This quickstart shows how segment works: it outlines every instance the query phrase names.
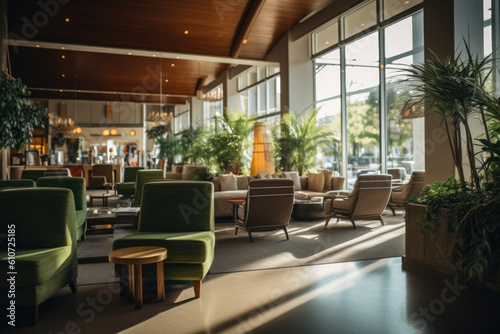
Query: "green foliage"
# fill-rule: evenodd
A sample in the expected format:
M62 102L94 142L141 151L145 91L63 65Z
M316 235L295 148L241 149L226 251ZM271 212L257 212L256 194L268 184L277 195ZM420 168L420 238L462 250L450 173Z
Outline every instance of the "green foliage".
M218 120L221 131L212 134L208 136L206 144L206 154L207 158L216 172L223 173L230 171L237 174L241 173L242 167L249 163L249 159L243 153L251 147L252 143L249 138L255 122L255 117L246 115L244 112L228 112L227 109L223 116L222 120Z
M169 166L171 166L174 161L175 157L180 154L180 150L179 139L171 134L169 134L165 137L157 137L155 142L159 147L159 157L166 159Z
M276 161L278 168L285 171L296 167L301 175L310 168L314 167L316 163L315 159L319 149L327 150L334 151L338 145L339 140L334 138L330 130L326 127L317 123L317 116L318 110L315 108L312 112L304 114L300 119L292 112L287 113L282 117L281 124L281 135L276 128L273 132L274 136L274 149Z
M59 133L55 135L51 138L51 146L54 147L60 147L64 146L65 142L65 138L63 134L61 133Z
M24 147L32 136L33 127L42 124L42 120L47 114L47 110L43 110L38 108L31 103L28 98L31 93L19 78L12 80L8 78L5 73L0 71L0 149L9 147L13 147L19 150Z
M181 131L178 137L178 143L180 147L180 153L182 162L186 163L190 161L195 164L196 164L201 160L204 155L202 152L205 148L203 144L205 141L204 139L205 133L202 128L194 129L190 128L185 130Z
M148 139L156 139L164 136L167 132L167 130L168 130L166 125L160 125L156 126L151 128L152 129L146 130L146 131Z

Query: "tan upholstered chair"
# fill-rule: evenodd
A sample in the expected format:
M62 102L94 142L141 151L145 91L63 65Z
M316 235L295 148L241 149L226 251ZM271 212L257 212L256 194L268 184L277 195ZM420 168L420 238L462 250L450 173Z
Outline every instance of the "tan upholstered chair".
M115 183L113 171L113 164L97 164L93 166L89 184L91 188L104 187L106 183L113 184Z
M391 195L391 186L392 176L381 174L365 174L358 177L351 193L338 193L340 194L328 193L325 197L324 206L327 217L325 224L325 229L331 218L337 218L337 222L341 219L349 219L356 230L355 220L370 220L379 219L384 226L382 213L386 207Z
M251 242L253 242L251 233L255 231L266 231L282 229L285 233L287 240L289 239L286 227L289 223L293 207L294 197L294 181L289 179L258 179L250 181L247 196L245 203L239 206L237 219L235 229L235 236L240 228L247 231Z
M414 171L412 174L409 182L397 188L394 188L391 195L391 198L387 206L392 212L395 216L395 208L399 208L404 207L406 202L414 195L418 197L423 189L426 185L425 175L425 171Z

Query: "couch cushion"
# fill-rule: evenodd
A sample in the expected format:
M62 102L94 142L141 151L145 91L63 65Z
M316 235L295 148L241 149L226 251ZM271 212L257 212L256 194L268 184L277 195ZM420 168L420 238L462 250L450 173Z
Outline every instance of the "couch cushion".
M221 191L220 184L220 178L221 177L217 176L212 179L212 183L214 184L214 192L216 192Z
M198 172L199 166L193 165L184 165L182 169L182 180L195 180Z
M236 177L237 183L237 190L247 190L249 185L249 180L251 179L247 176L246 176L241 175Z
M301 186L300 178L298 172L294 171L295 172L283 172L283 178L291 179L294 181L294 185L296 192L297 190L299 191L302 189Z
M309 171L308 176L308 188L307 190L311 191L322 192L324 187L325 179L323 173L310 173Z
M323 170L322 173L324 177L324 190L326 191L333 190L332 187L332 181L333 171L325 170Z
M220 181L221 191L231 191L238 190L236 176L232 174L228 174L230 175L220 175L219 177Z
M53 277L60 267L66 263L70 264L72 257L72 245L53 248L21 249L16 249L16 259L15 268L18 273L23 273L16 276L16 287L37 285L46 281ZM4 287L7 284L6 277L8 270L7 266L8 264L7 260L8 258L7 251L2 250L0 253L0 286Z
M209 254L214 251L215 241L215 233L207 230L202 232L178 232L172 233L150 232L136 232L114 241L113 244L113 249L118 249L127 247L144 246L150 246L165 247L167 250L167 256L166 263L185 263L200 264L205 262L210 256Z
M257 179L272 179L273 177L274 176L270 174L258 173L257 175Z
M319 192L307 190L302 190L299 192L295 192L296 195L295 196L296 199L310 199L314 197L324 197L325 195L325 193L323 192ZM298 198L297 195L299 193L302 195L298 195L302 198Z

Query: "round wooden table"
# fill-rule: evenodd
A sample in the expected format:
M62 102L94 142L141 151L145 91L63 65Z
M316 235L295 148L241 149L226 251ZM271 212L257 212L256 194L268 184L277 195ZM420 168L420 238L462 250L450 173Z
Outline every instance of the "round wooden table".
M163 262L167 257L167 249L162 247L146 246L140 246L138 247L130 247L114 250L109 253L109 261L113 263L127 265L128 284L128 291L129 295L134 297L135 308L138 309L142 308L143 302L142 275L142 264L157 263L157 295L159 301L165 301L164 276L164 271Z
M233 220L236 225L237 219L237 207L245 202L245 199L232 199L228 200L227 201L227 202L232 204L233 206Z

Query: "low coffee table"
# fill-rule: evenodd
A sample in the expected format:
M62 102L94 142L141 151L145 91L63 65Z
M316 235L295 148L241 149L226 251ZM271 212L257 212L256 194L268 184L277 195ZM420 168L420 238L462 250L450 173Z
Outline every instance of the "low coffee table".
M95 226L102 225L108 225L112 226L106 230L112 232L114 224L132 224L137 226L139 208L122 208L100 207L89 207L87 210L87 225L89 230L95 230Z
M93 207L94 199L101 199L102 201L103 206L106 207L108 206L108 199L112 197L119 197L112 194L106 193L105 194L97 195L90 195L89 198L89 204L92 208Z
M128 292L131 297L133 295L135 307L137 309L141 309L143 305L142 272L142 264L157 263L157 293L158 301L165 301L164 276L164 269L163 262L167 257L167 249L162 247L146 246L140 246L138 247L130 247L114 250L109 253L109 262L126 265L127 266L128 286Z
M323 200L319 201L303 200L295 200L293 207L292 215L291 215L294 220L301 221L308 221L325 219L326 217L323 206Z

